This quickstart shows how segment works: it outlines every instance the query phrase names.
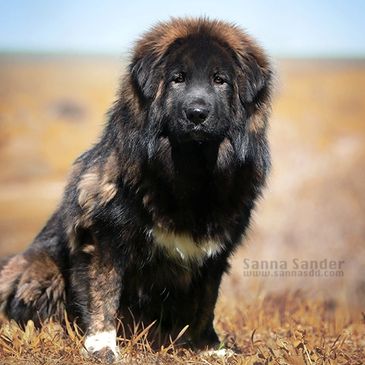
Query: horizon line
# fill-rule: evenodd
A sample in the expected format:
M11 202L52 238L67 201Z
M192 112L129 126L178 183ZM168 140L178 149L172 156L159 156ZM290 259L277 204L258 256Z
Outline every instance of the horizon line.
M110 51L105 50L101 51L92 50L56 49L22 49L18 48L10 49L6 48L2 49L0 47L0 56L12 55L17 56L96 56L103 57L126 58L131 57L131 51L129 50L120 51L120 52L110 50ZM317 53L305 52L301 53L295 52L273 52L268 54L270 58L287 59L335 59L342 60L340 59L349 60L365 60L365 54L361 53Z

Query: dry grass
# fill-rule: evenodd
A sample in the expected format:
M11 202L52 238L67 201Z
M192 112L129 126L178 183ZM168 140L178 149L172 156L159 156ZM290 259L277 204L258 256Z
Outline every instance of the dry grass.
M242 353L223 359L204 356L173 347L153 352L140 329L131 341L121 340L121 349L127 363L160 364L336 364L365 364L365 325L362 313L365 309L365 165L365 62L311 61L278 61L278 81L270 133L273 156L273 168L265 198L258 207L246 246L237 252L233 261L231 275L225 278L216 312L216 326L220 336ZM27 246L55 207L60 198L69 167L74 158L95 140L101 129L105 112L112 101L122 66L116 59L79 57L73 58L16 57L8 56L0 59L0 255L18 252ZM39 333L30 324L24 332L14 324L2 321L0 327L0 364L88 364L80 355L80 338L71 325L64 330L58 324L48 323ZM243 277L243 261L245 257L250 259L285 260L289 263L295 257L305 260L333 259L345 261L344 276L331 278L317 277Z
M135 329L135 335L129 340L120 339L120 348L123 361L129 364L237 364L243 365L286 364L293 365L324 364L363 364L365 357L365 334L364 319L331 301L308 300L299 293L276 296L267 296L263 299L237 306L243 298L235 298L235 302L222 300L217 310L217 328L225 342L235 350L236 354L222 358L211 355L195 353L188 350L170 345L155 352L146 339L147 330ZM65 328L52 322L44 325L39 332L30 321L24 331L13 322L4 322L0 330L0 354L1 364L93 364L93 360L87 360L81 355L82 347L82 337L77 329L67 322Z

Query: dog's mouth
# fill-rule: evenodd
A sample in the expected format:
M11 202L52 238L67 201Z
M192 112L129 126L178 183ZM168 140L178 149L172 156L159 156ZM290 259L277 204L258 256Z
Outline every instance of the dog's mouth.
M200 125L195 125L197 126L194 126L186 133L185 138L194 141L201 142L209 140L211 140L213 136L212 135L212 134L205 129L205 128Z
M213 142L218 140L222 140L226 136L228 127L227 128L228 122L227 124L223 118L221 123L217 123L213 118L209 118L202 123L196 124L184 118L173 120L168 121L168 120L164 123L163 128L160 134L161 137L166 137L177 142L196 142L200 143L209 142Z
M184 119L183 119L178 122L179 126L176 130L175 136L178 140L185 141L194 141L199 142L210 141L217 138L216 131L209 127L209 120L207 120L203 123L197 124L192 123Z

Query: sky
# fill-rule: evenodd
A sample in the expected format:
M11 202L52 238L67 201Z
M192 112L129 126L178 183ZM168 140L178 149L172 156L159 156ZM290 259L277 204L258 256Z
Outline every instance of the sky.
M0 51L35 52L115 53L122 54L130 49L135 39L157 21L166 20L173 16L206 16L233 22L247 30L253 36L271 53L278 56L307 57L365 57L365 1L359 0L229 0L168 0L143 1L129 0L64 0L60 1L44 0L0 0Z

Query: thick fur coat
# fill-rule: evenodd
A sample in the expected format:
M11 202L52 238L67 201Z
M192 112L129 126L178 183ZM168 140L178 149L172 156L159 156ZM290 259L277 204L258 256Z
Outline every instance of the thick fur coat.
M269 62L263 50L241 29L225 22L202 19L173 19L168 22L158 24L137 42L130 65L121 83L116 102L109 112L107 124L98 143L79 157L74 164L61 203L34 241L25 252L6 259L0 265L0 305L7 316L23 323L30 319L38 324L52 316L62 320L64 308L85 332L85 348L96 356L112 361L116 358L116 318L121 318L126 333L134 321L157 322L154 327L160 341L176 334L185 326L190 325L181 341L196 348L214 347L219 341L213 326L214 310L223 273L227 271L229 258L242 240L250 221L251 212L264 186L270 163L270 158L266 132L269 113L272 74Z

